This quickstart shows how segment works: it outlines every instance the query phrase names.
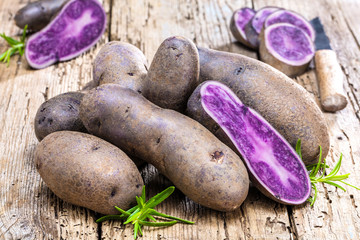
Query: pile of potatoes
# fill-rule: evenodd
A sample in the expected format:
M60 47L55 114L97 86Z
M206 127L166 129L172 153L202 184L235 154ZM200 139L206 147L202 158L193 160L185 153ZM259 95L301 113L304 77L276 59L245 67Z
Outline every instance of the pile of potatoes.
M300 137L303 144L303 159L306 164L314 163L319 152L318 146L322 145L325 157L329 149L329 138L326 125L322 113L307 91L283 74L266 64L240 55L196 47L192 41L183 37L174 36L167 39L160 45L149 68L144 54L136 47L128 43L112 41L104 45L95 59L93 69L93 79L82 91L65 93L48 100L40 106L35 118L35 133L40 142L35 152L35 165L45 183L56 195L68 202L88 208L103 214L116 214L114 204L126 210L133 204L136 196L140 195L144 183L136 166L144 161L153 165L190 199L204 206L221 211L230 211L239 207L246 198L249 187L249 178L247 170L236 150L213 120L202 113L195 88L207 80L214 80L224 83L240 98L243 103L256 110L294 146Z

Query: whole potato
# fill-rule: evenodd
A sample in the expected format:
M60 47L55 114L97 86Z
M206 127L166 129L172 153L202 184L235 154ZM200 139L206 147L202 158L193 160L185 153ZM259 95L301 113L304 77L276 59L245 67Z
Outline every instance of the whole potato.
M56 96L48 100L41 104L36 114L34 122L35 133L38 140L41 141L44 137L53 132L57 131L68 130L74 131L87 132L79 117L79 106L84 94L79 92L68 92Z
M200 78L202 82L208 80L216 80L228 86L239 98L244 104L252 108L262 116L295 148L298 139L302 139L302 155L305 164L312 164L317 162L319 151L319 144L322 148L324 157L328 154L330 144L328 130L324 117L320 109L310 95L305 89L281 72L266 64L239 54L224 52L202 48L198 48L200 59ZM196 111L192 116L200 116ZM196 118L200 123L203 119Z
M109 143L97 137L84 133L68 131L61 131L52 133L43 139L36 148L35 155L35 160L36 168L47 186L59 197L65 201L77 205L82 206L103 214L115 214L119 212L113 206L117 206L123 209L128 209L134 204L135 196L140 196L144 184L140 174L134 163L128 158L126 154L116 147Z
M119 84L124 87L132 89L140 93L143 91L144 79L147 74L147 60L143 53L138 48L131 44L118 41L111 41L103 46L96 57L93 66L93 82L89 82L86 87L87 90L95 86L107 83L114 83Z
M188 39L176 36L165 39L158 49L151 64L145 83L146 84L143 95L149 100L160 107L180 111L185 111L187 100L193 91L199 83L199 73L200 69L198 52L194 43Z
M29 30L34 31L38 31L45 27L54 17L69 0L39 0L37 1L31 2L16 12L14 19L17 26L22 29L27 25Z
M202 125L188 117L176 111L161 108L153 104L138 93L115 84L105 84L90 91L85 96L80 108L80 115L87 129L93 134L107 140L125 151L139 157L153 165L187 196L194 201L204 206L221 211L230 211L238 208L247 196L249 185L248 173L241 159L228 147L220 141Z

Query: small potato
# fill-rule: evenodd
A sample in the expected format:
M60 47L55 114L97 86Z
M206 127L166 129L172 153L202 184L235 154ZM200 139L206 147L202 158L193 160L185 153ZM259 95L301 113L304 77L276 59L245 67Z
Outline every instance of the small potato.
M241 159L231 149L221 142L203 126L197 122L176 111L161 108L153 104L142 96L130 89L126 89L116 84L105 84L89 91L85 96L80 108L80 115L87 129L93 134L107 140L122 149L127 153L137 156L153 165L172 182L180 190L192 200L204 206L221 211L231 211L239 207L247 196L249 185L248 173Z
M36 137L40 141L46 136L51 133L56 131L69 130L74 131L87 132L82 122L79 117L79 107L84 94L79 92L68 92L56 96L48 100L41 105L38 110L36 114L34 124Z
M118 214L118 211L113 206L117 206L123 209L129 209L135 202L135 196L140 196L144 184L140 174L134 163L121 150L109 143L97 137L83 133L68 131L61 131L50 134L41 141L37 147L35 153L35 165L40 175L48 187L60 198L70 203L88 208L97 212L104 214Z
M15 16L15 22L18 27L22 29L27 25L29 30L34 31L38 31L45 27L50 21L61 9L69 0L40 0L33 2L29 3L18 11Z
M148 68L146 58L142 52L138 48L131 44L118 41L113 41L104 45L96 56L93 66L93 83L87 83L86 90L96 86L107 83L115 83L121 85L122 87L129 88L140 93L143 91L144 79L146 77Z
M146 86L143 94L146 98L160 107L180 111L185 111L187 100L193 91L199 83L199 73L200 69L199 60L199 55L196 47L194 43L188 39L175 36L177 37L171 37L163 41L163 42L158 49L151 64L146 80Z

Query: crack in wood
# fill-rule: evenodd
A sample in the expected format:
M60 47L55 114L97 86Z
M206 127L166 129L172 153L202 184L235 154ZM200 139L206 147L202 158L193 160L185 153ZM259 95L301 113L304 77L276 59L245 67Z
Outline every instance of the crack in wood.
M349 74L345 67L341 64L340 65L346 79L346 81L350 89L351 97L349 92L347 92L347 95L350 102L354 111L355 115L359 121L360 123L360 118L359 114L360 104L355 92L356 92L354 88L352 83L350 82L349 78ZM352 101L351 95L352 97L356 100L354 101L356 102ZM355 106L357 106L357 110L356 108Z
M291 206L286 206L288 218L289 220L289 226L287 228L289 232L291 240L292 239L297 239L298 233L297 228L295 223L295 219L293 214L293 210Z
M352 36L355 41L355 42L357 45L358 49L360 49L360 43L351 27L351 25L349 23L347 18L345 16L344 18L345 22L347 26L347 27L349 30Z
M226 221L226 213L222 213L223 222L224 230L226 238L224 239L228 240L230 239L229 236L229 234Z
M355 165L355 160L353 154L352 146L351 146L349 137L348 136L344 130L342 129L340 129L345 137L346 137L349 147L350 151L350 157L352 161L353 165Z

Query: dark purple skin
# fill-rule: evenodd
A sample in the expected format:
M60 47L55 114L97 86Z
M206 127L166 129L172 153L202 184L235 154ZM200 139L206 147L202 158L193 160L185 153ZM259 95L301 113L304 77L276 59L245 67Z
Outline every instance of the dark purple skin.
M288 23L296 26L300 28L308 34L312 40L313 42L315 39L315 32L313 28L309 22L303 17L297 13L287 10L279 10L269 15L264 23L265 28L273 24L278 23Z
M18 10L14 18L16 24L19 28L23 29L28 24L28 31L38 31L45 27L49 23L56 13L60 11L61 9L69 0L40 0L33 2L29 3L22 8Z
M52 98L41 104L36 114L34 121L34 126L36 137L40 141L49 134L53 132L67 130L72 131L87 132L87 131L82 122L79 115L79 108L84 94L79 92L68 92L56 96Z
M56 62L68 60L77 56L91 48L100 38L105 30L106 22L106 15L104 10L98 0L71 0L66 4L55 18L43 29L39 32L31 36L27 42L25 52L26 58L30 66L37 69L44 68Z
M247 40L251 46L256 50L259 46L260 42L259 41L259 35L262 29L263 25L264 22L269 15L278 10L280 9L276 7L264 7L257 11L257 12L252 19L245 27L245 32Z
M294 150L278 132L264 119L252 109L245 106L228 87L218 82L212 81L208 81L201 87L201 99L202 105L205 110L222 128L233 142L242 156L244 161L255 184L264 194L281 203L293 205L301 204L307 200L310 194L311 188L310 180L305 165Z

